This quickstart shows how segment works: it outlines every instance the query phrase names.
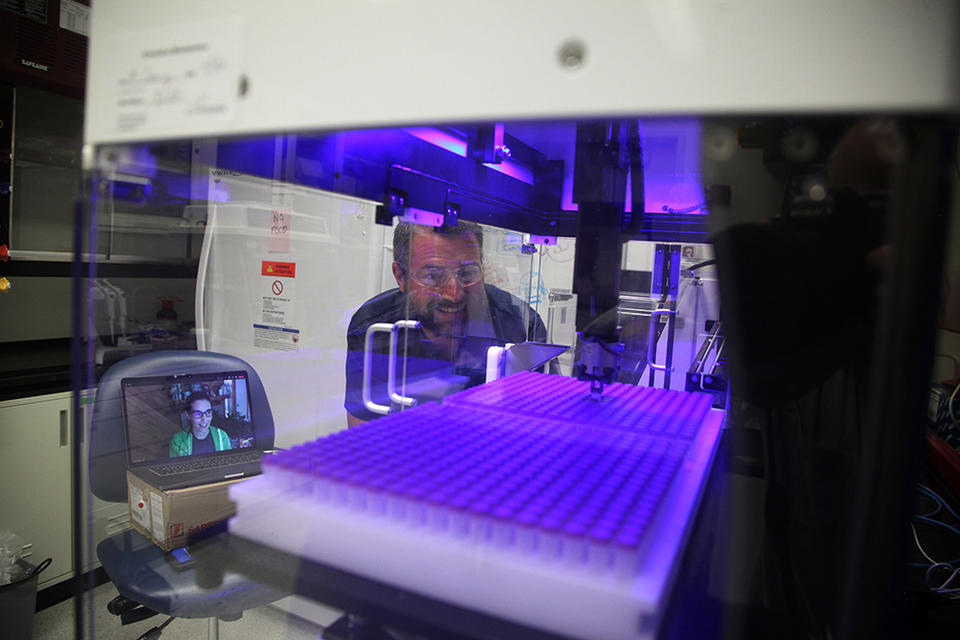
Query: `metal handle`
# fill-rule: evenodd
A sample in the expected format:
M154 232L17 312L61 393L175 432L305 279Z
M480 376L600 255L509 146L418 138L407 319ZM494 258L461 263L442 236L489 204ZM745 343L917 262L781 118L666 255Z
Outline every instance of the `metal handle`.
M654 370L666 372L672 371L667 364L660 365L655 363L657 339L656 326L656 320L658 316L665 315L669 316L668 321L672 322L672 318L677 312L670 309L659 309L653 311L650 315L650 325L647 364L650 368Z
M69 415L68 410L60 410L59 415L59 446L62 447L68 446L69 442L69 421L68 417Z
M206 305L206 289L207 277L213 240L217 222L217 206L212 206L209 210L204 232L198 264L195 292L195 333L197 341L197 351L204 351L208 349L207 326L205 321Z
M390 406L378 404L372 400L371 388L372 366L372 341L374 333L390 333L390 345L388 355L388 376L387 389L390 400L395 403L405 407L411 407L416 403L416 399L399 395L396 391L397 332L401 329L420 329L420 321L402 320L395 323L374 323L368 327L365 334L364 353L364 363L362 392L364 405L369 411L382 415L387 415L390 411Z
M403 396L397 393L396 388L396 376L397 342L398 344L397 336L399 329L419 329L421 325L419 321L407 320L402 320L394 323L391 331L390 344L390 350L388 364L388 383L387 387L389 396L392 402L405 407L410 407L415 406L416 402L415 398Z
M714 363L709 372L709 375L713 375L718 367L725 343L718 335L716 339L717 351L714 359ZM700 380L700 388L704 391L711 391L705 388L704 382L708 374L705 371Z

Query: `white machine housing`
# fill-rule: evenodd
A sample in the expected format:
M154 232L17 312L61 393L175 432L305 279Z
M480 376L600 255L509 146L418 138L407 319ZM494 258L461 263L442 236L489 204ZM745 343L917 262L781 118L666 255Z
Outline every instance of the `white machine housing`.
M340 2L311 0L210 2L126 0L100 0L93 4L84 141L89 144L287 131L373 127L385 125L612 115L700 115L734 113L956 112L960 107L960 5L951 0L873 2L869 0L791 2L702 0L641 2L549 0L471 2L367 0Z

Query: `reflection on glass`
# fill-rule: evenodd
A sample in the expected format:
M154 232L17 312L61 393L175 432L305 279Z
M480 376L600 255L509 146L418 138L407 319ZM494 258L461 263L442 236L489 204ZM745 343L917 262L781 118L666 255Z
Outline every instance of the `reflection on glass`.
M692 568L728 582L730 600L750 591L757 608L784 618L811 636L839 628L843 581L859 571L849 545L868 520L850 510L858 494L875 496L864 508L889 532L910 515L898 510L910 480L907 402L896 399L918 390L928 312L904 322L897 314L928 304L907 294L938 258L918 229L934 228L931 203L943 170L935 125L856 118L730 118L718 119L626 119L609 127L553 122L503 125L511 162L525 163L534 184L490 168L504 147L481 148L482 125L332 133L298 132L274 137L119 148L125 172L152 181L144 203L124 201L114 183L113 203L102 202L101 222L116 231L137 206L181 224L199 238L177 255L199 256L197 296L175 292L160 278L100 278L98 303L126 294L130 315L95 314L90 324L116 346L155 317L160 300L178 295L179 331L186 334L195 315L199 348L239 355L261 372L282 447L292 447L343 428L382 416L364 401L365 385L374 404L396 413L484 382L490 348L527 341L572 345L587 334L602 364L620 356L606 396L571 399L578 407L609 408L615 392L642 393L626 385L655 386L662 399L704 390L731 430L714 467L735 487L715 491L710 477L678 474L703 488L701 522L718 530L713 550L690 548L710 565ZM166 458L244 446L242 410L228 407L229 391L158 387L160 418L134 417L144 454ZM412 211L440 216L456 200L460 218L435 227L410 222ZM423 414L415 411L336 436L346 441ZM688 543L679 527L662 527L643 544ZM678 576L676 601L709 581L700 574ZM425 409L439 437L445 437L447 402ZM569 375L583 348L542 369ZM895 535L877 533L870 548L890 556ZM554 244L530 247L526 234L554 232ZM885 472L859 494L871 456L870 465ZM738 513L736 525L710 519L716 513ZM391 195L401 191L409 200L391 211ZM669 506L643 516L663 520Z
M530 305L515 295L487 281L488 277L509 285L511 273L517 282L531 283L530 259L517 248L512 253L505 238L519 238L496 230L487 230L475 223L461 220L456 226L429 227L402 221L394 228L392 274L397 286L365 302L352 317L348 333L346 408L351 424L377 417L363 405L362 390L364 336L372 324L411 320L419 323L418 329L401 329L397 349L401 394L418 400L437 399L452 392L484 382L489 347L529 341L544 342L547 335L543 321ZM389 381L389 342L385 334L375 338L371 385L379 404L385 404L385 386Z

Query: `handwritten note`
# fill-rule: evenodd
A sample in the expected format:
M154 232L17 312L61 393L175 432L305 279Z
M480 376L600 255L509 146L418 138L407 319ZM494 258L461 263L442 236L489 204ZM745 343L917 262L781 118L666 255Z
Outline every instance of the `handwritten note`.
M273 209L271 212L271 219L268 244L268 252L273 253L290 253L292 213L289 209Z
M194 24L180 30L160 29L119 36L110 42L110 49L116 59L114 82L116 100L114 122L118 132L132 132L169 134L171 130L189 130L199 126L229 122L234 116L239 98L240 74L240 25L238 20L227 20L223 22Z

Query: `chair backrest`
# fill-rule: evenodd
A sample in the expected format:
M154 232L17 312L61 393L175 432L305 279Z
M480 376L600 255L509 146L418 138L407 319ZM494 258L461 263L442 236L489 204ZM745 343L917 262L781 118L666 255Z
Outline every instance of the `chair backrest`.
M89 473L91 489L95 496L105 501L122 502L127 500L126 473L127 469L126 442L122 419L121 379L132 377L246 370L254 423L256 427L256 447L264 449L272 448L274 441L274 421L263 385L257 373L249 364L234 356L206 351L171 350L144 354L126 359L112 366L102 377L97 388L90 428Z

